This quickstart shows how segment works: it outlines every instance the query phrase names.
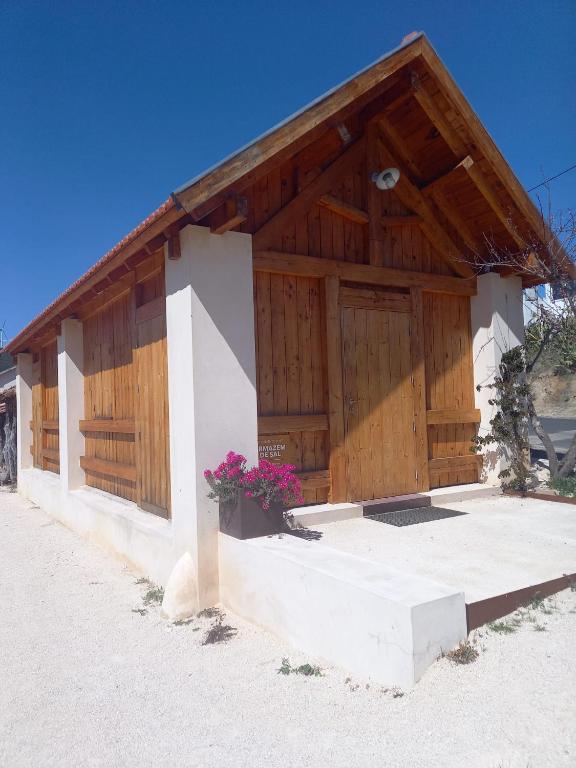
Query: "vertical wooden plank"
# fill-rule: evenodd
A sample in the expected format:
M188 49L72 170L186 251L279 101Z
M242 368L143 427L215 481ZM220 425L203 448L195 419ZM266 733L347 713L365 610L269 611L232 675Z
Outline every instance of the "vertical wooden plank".
M422 491L429 490L430 485L428 467L428 454L426 408L426 392L424 346L424 324L422 288L412 288L410 293L412 305L411 318L411 337L410 341L412 370L412 384L414 392L414 417L417 475L417 490Z
M329 498L331 502L341 502L347 500L347 487L344 445L343 363L343 356L340 311L338 298L339 292L339 279L334 276L324 278L325 335L326 343L326 380L328 396L329 438L329 467L331 475L331 484Z
M366 154L367 211L369 216L368 231L368 263L377 266L382 266L384 262L384 249L382 221L382 193L376 186L371 179L372 174L381 170L378 148L378 127L374 124L367 127Z

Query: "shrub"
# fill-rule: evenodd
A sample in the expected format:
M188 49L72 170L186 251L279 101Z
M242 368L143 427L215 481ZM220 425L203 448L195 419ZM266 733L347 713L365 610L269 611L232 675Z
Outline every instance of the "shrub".
M295 467L291 465L276 465L266 460L261 460L258 466L250 469L246 469L246 457L231 451L227 455L225 460L214 471L206 469L203 474L210 487L209 498L216 499L223 503L234 502L242 491L247 497L255 499L264 510L269 510L271 506L276 504L287 507L303 503L300 483L297 477L293 474Z

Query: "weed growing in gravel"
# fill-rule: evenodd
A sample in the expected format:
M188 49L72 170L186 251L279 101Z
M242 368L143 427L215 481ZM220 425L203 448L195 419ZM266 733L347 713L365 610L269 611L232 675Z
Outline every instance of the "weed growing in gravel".
M469 640L465 640L460 643L458 647L451 651L445 654L453 663L460 665L464 665L472 663L477 660L479 656L479 652Z
M219 608L215 607L211 607L201 610L197 615L202 618L217 618L223 616L222 612Z
M143 603L145 606L154 605L160 605L162 602L164 594L164 588L156 586L151 586L147 591L143 597Z
M307 663L294 667L290 663L289 658L283 658L280 668L277 670L278 674L288 675L291 674L297 674L305 676L313 676L318 677L323 675L322 669L318 666Z
M538 632L545 632L546 630L546 626L542 624L536 623L535 622L533 629Z
M223 616L220 612L218 616L212 625L208 630L202 642L202 645L216 644L226 642L236 635L238 630L232 626L223 624Z
M134 608L133 607L132 612L137 613L142 616L147 615L147 609L143 608Z
M569 587L572 592L576 592L576 580L571 580L570 583Z
M515 633L518 629L521 623L521 621L517 619L506 619L508 620L495 621L488 623L488 626L491 631L498 634L510 634Z

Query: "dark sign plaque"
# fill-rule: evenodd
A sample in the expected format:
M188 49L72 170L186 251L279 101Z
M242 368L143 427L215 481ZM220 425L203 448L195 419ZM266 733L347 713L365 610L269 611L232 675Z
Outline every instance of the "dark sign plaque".
M291 434L278 434L276 435L270 435L260 436L258 441L259 459L265 459L276 464L296 464L296 446Z

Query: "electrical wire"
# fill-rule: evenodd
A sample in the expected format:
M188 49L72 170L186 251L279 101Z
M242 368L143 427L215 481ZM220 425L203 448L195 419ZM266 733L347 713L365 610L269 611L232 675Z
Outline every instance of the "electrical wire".
M556 179L572 170L576 169L576 163L568 168L557 174L549 178L529 189L526 191L530 192L542 186L543 186L551 181Z

